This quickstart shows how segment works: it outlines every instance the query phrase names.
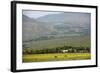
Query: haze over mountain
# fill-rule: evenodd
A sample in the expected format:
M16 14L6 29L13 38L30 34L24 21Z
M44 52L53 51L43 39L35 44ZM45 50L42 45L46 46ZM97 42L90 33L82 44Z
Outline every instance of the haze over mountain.
M71 24L77 25L75 24L81 24L85 25L90 24L90 16L92 16L88 13L83 13L73 12L75 13L71 12L62 12L58 14L51 14L38 18L38 21L47 22L55 23L64 22Z
M53 24L56 30L57 28L57 31L61 32L68 35L68 33L72 33L73 31L73 34L76 34L76 32L80 32L77 34L81 35L79 34L91 35L89 34L90 32L90 26L91 22L90 24L91 20L90 17L91 19L91 14L90 13L86 13L72 12L62 12L58 14L50 14L39 18L36 20L48 23L51 23L52 26Z
M24 18L22 18L23 26L22 24L23 28L22 30L23 38L24 41L31 40L34 38L38 38L40 36L48 34L54 31L52 26L51 25L47 25L47 24L42 22L38 22L38 21L32 18L26 17L28 16L23 15L22 17Z
M48 39L61 37L72 36L90 35L90 26L91 22L90 24L91 20L90 22L91 15L88 13L78 13L68 12L64 13L66 12L62 12L58 14L49 14L36 19L28 17L29 16L24 15L22 16L23 18L22 23L23 21L22 25L23 23L23 40L26 41L36 39L45 39L43 38L47 39L48 37Z

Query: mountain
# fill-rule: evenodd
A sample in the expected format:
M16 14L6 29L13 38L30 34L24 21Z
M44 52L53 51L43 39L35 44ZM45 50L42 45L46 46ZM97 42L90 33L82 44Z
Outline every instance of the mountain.
M51 14L38 18L38 21L46 22L53 23L58 23L65 22L69 24L71 24L75 25L73 24L78 25L76 24L80 25L84 24L82 25L87 24L85 25L90 24L90 16L92 16L88 13L84 13L72 12L62 12L58 14Z
M51 14L43 16L37 19L31 18L23 14L22 17L22 35L23 43L23 47L31 47L33 46L33 42L37 42L37 41L41 42L41 40L59 39L65 38L68 37L75 37L79 36L81 37L86 36L90 37L90 23L91 25L90 21L91 15L88 13L75 13L69 12L71 13L67 12L67 13L62 12L58 14Z
M49 34L54 31L53 27L51 25L47 25L47 24L42 22L38 22L38 21L32 18L30 18L27 16L23 15L22 18L22 28L23 26L22 31L22 36L23 34L22 38L23 36L23 41L26 41L34 39L39 37L44 36L48 34Z
M61 37L72 36L82 36L89 35L90 37L90 21L91 15L88 13L79 13L73 12L75 13L71 12L62 12L58 14L51 14L43 16L37 19L31 18L25 15L22 16L22 27L23 27L22 31L23 37L23 41L38 40L43 40L48 39Z
M91 19L91 15L89 13L85 13L73 12L62 12L58 14L52 14L46 15L37 19L39 21L45 22L48 23L52 23L50 24L54 26L53 27L57 30L55 31L58 31L58 33L61 33L69 35L69 34L73 35L71 34L85 35L90 35L90 26L91 22L90 24L91 20L90 17Z

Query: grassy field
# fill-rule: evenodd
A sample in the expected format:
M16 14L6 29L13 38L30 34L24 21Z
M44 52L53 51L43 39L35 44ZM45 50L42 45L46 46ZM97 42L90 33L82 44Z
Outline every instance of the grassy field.
M36 41L26 42L31 49L37 49L50 48L54 48L64 46L68 46L81 47L79 46L84 47L90 47L90 37L86 36L81 37L83 36L79 37L71 37L59 38L55 39L45 40Z
M91 54L89 53L56 53L54 54L33 54L23 55L23 59L22 57L23 60L21 60L25 63L30 62L38 62L51 61L57 61L70 60L82 60L91 59Z
M29 48L23 48L24 50L22 51L27 50L33 50L31 49L35 50L48 48L49 49L60 47L66 46L79 47L89 47L89 49L91 45L90 41L90 37L88 36L82 36L80 37L71 37L59 38L55 39L45 40L36 41L26 42L28 44ZM91 54L89 53L50 53L52 54L48 53L44 53L46 54L23 54L22 60L24 63L33 62L39 62L50 61L54 61L69 60L82 60L91 59Z

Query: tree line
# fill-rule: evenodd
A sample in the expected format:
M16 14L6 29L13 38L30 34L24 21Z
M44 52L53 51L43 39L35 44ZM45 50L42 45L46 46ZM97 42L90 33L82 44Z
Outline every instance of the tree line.
M36 49L28 48L23 48L23 54L41 54L54 53L90 53L90 48L88 47L77 47L67 46L63 46L63 47L49 48ZM64 49L66 52L63 52Z

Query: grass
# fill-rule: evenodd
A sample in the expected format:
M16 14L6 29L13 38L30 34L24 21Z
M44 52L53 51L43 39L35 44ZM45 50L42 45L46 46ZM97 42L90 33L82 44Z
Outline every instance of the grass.
M23 55L23 59L22 57L23 60L21 60L25 63L30 62L38 62L51 61L56 61L69 60L82 60L91 59L91 54L89 53L55 53L53 54L33 54Z
M35 41L27 42L28 46L32 49L37 49L50 48L54 48L64 46L68 46L81 47L90 47L90 37L86 36L81 37L83 36L79 37L71 37L59 38L55 39L45 40Z

